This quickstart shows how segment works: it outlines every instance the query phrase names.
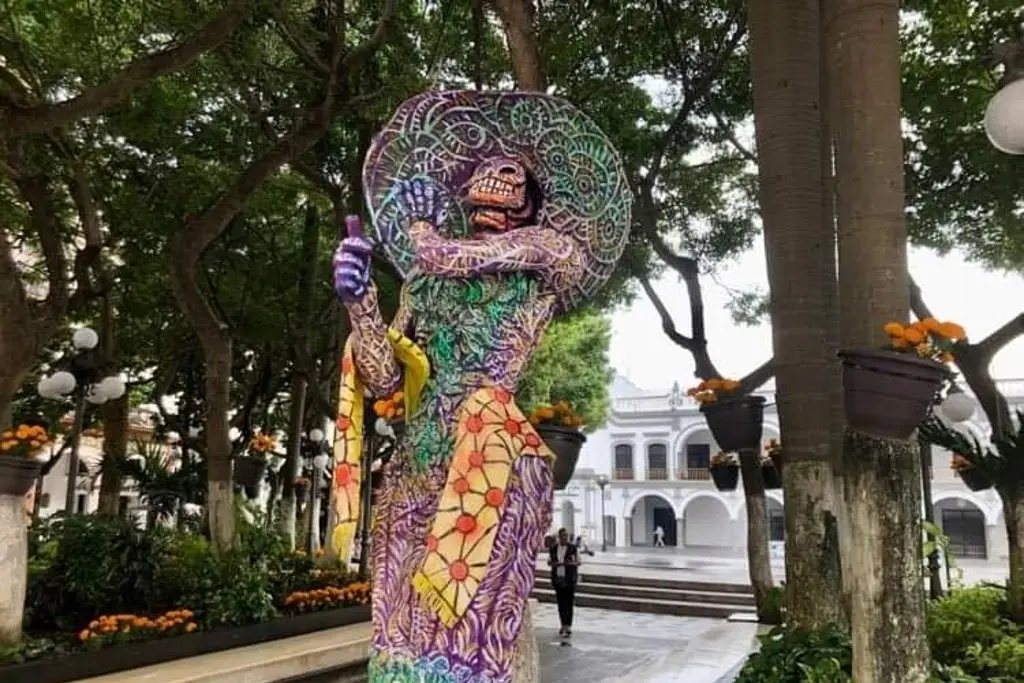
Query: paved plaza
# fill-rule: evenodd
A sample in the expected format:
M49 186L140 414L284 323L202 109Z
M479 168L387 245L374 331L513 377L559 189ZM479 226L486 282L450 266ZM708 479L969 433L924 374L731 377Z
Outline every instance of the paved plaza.
M719 620L636 614L577 607L571 647L559 645L557 611L553 605L535 605L534 619L541 659L541 683L637 683L718 683L734 670L755 645L756 624L729 623Z

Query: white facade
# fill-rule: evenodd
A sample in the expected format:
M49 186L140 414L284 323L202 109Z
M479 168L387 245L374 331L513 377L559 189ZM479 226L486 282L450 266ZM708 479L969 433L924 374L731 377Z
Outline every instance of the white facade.
M566 490L556 492L552 528L567 527L573 534L584 534L595 546L606 540L609 546L653 546L655 527L663 527L666 545L689 548L745 550L746 524L742 485L734 492L718 492L709 477L707 459L719 450L695 402L675 388L670 392L643 392L618 375L611 384L612 409L606 426L587 437L574 476ZM952 551L959 556L1001 562L1007 557L1007 542L1000 501L994 490L972 493L950 467L950 453L934 447L932 477L935 521L951 537ZM781 541L784 534L782 489L767 492L772 540ZM774 389L758 392L768 399L764 422L764 439L779 438L778 419L774 404ZM1024 407L1024 380L999 382L1012 407ZM964 427L983 439L989 430L980 409ZM596 480L600 474L608 477L603 504Z

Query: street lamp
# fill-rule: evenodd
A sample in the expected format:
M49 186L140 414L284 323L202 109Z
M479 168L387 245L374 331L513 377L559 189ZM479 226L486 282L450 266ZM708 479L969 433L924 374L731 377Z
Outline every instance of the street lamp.
M83 427L86 404L101 405L109 401L119 399L125 394L126 386L122 378L115 375L106 376L100 365L96 352L100 337L93 329L85 327L75 331L72 338L74 353L67 362L67 368L42 379L36 388L40 398L60 400L70 397L74 403L74 419L65 504L65 514L74 514L76 502L80 438Z
M601 474L596 479L596 483L600 489L601 497L601 521L602 539L601 552L607 552L607 533L605 511L605 490L610 482L608 476Z
M308 467L312 470L310 479L312 483L311 489L309 531L309 550L314 551L319 547L320 529L320 495L321 483L330 461L327 451L326 436L322 429L312 428L303 438L301 444L304 468Z
M976 404L974 400L958 389L950 392L945 400L939 405L939 409L943 416L952 423L956 424L966 422L974 415L976 408Z
M1001 152L1014 155L1024 155L1024 41L1014 43L1004 43L996 47L993 52L993 61L1004 66L1004 74L1000 82L1000 90L991 98L986 111L984 121L985 131L992 145Z

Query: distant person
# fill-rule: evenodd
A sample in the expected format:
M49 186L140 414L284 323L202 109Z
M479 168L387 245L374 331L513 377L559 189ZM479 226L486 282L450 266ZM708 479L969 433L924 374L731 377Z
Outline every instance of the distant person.
M654 547L664 547L665 545L664 539L665 533L663 528L660 525L655 527L654 534Z
M559 615L560 625L559 636L570 637L572 632L575 593L579 574L578 569L580 561L577 547L570 542L568 530L562 527L557 534L557 541L550 549L549 562Z
M577 536L574 542L578 552L590 556L594 556L594 552L590 548L585 536L581 534Z

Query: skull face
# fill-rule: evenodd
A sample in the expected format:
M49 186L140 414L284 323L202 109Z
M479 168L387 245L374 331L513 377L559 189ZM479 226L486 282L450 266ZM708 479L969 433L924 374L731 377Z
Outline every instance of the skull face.
M534 210L534 203L527 190L528 177L525 167L513 159L499 157L482 162L474 172L468 184L466 199L473 209L471 217L471 224L478 232L503 232L518 227L528 221Z

